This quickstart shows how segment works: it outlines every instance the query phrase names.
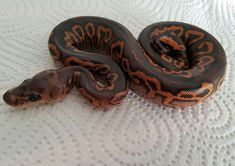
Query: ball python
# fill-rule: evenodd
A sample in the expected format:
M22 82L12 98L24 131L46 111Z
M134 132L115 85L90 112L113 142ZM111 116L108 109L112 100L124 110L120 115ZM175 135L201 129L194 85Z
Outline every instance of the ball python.
M160 103L166 106L175 107L181 107L190 106L203 101L216 91L221 85L224 79L226 67L226 57L222 46L212 35L200 28L186 23L178 22L160 22L147 26L140 34L138 40L134 37L128 29L119 23L105 18L89 16L82 16L69 19L61 23L54 28L49 36L48 45L50 53L55 61L61 62L64 66L60 68L42 71L31 78L24 81L18 86L9 90L4 94L3 98L6 103L12 106L29 106L40 103L48 103L62 99L75 86L83 97L84 95L95 107L110 105L120 104L126 96L129 88L141 96L153 102Z

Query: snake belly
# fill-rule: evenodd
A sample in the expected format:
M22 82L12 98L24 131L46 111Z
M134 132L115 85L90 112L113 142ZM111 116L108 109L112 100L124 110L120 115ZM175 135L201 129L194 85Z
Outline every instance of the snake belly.
M101 106L107 104L117 104L121 102L127 94L129 86L138 94L154 102L161 103L166 106L177 107L183 107L193 105L203 101L217 90L224 80L226 65L226 58L224 50L218 41L211 35L207 32L195 26L189 24L178 22L161 22L153 24L145 28L140 34L138 40L122 25L114 21L105 18L86 16L69 19L56 26L51 33L48 44L50 52L54 60L60 61L66 66L77 65L88 70L92 78L95 83L89 83L90 79L80 78L78 89L81 94L89 99L94 106Z

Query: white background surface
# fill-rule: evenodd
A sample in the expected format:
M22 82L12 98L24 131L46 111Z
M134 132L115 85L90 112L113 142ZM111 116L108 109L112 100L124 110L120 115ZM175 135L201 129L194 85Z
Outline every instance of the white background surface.
M193 24L206 30L216 37L221 43L226 51L228 63L225 81L220 90L204 103L191 108L174 110L150 103L141 98L133 92L129 92L127 99L120 105L107 112L93 109L86 100L81 97L74 91L62 102L49 105L36 107L25 110L15 110L0 101L0 162L1 166L67 165L73 166L78 165L113 166L120 165L189 166L235 166L235 72L235 0L176 0L135 1L119 0L96 1L88 0L53 1L39 0L0 0L0 95L25 79L44 69L55 68L47 47L47 42L50 31L60 22L71 17L83 15L95 15L110 18L123 24L137 37L141 30L148 25L155 22L170 20L181 21Z

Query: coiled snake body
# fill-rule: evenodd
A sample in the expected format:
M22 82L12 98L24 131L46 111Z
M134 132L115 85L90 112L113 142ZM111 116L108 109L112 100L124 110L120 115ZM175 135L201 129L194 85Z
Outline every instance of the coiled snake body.
M214 92L216 91L223 81L225 72L226 62L225 52L219 42L211 35L205 31L199 28L189 24L177 22L162 22L153 24L147 27L140 33L138 41L135 38L123 25L105 18L84 16L70 19L63 22L56 26L49 37L49 50L54 60L62 62L66 67L44 71L25 81L17 87L6 92L3 99L9 104L15 106L24 106L42 102L46 103L60 99L67 94L72 87L76 86L81 94L90 100L94 106L114 105L119 103L124 99L127 94L129 85L138 94L154 102L159 102L167 106L182 107L195 104L203 101Z

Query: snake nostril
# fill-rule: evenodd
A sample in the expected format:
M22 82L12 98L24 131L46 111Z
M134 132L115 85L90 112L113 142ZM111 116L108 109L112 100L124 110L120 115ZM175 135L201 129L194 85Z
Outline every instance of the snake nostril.
M7 104L11 104L15 103L16 99L16 98L13 94L8 91L3 95L3 99Z

